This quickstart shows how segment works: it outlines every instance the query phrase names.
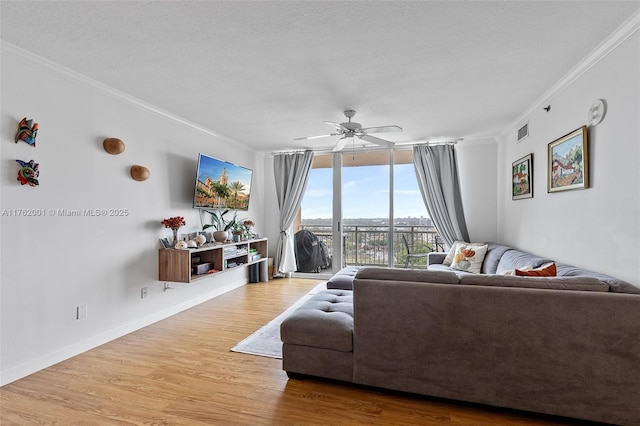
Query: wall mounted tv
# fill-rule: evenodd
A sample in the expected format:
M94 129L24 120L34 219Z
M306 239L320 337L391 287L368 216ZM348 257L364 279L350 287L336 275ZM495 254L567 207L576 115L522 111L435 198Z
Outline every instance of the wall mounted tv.
M200 153L198 159L193 205L193 208L234 210L243 211L248 211L253 170Z

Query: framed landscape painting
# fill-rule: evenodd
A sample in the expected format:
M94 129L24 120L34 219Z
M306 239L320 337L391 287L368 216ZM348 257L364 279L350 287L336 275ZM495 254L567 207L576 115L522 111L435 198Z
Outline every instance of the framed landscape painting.
M587 126L582 127L548 144L548 193L574 189L583 189L588 187L588 155Z
M528 154L528 155L512 163L512 199L516 200L533 197L533 170L532 166L533 158L533 154Z

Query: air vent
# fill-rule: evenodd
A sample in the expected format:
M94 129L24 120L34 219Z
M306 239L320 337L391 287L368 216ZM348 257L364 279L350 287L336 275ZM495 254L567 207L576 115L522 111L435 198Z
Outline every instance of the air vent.
M522 141L525 138L529 135L528 128L528 123L525 123L518 131L518 142Z

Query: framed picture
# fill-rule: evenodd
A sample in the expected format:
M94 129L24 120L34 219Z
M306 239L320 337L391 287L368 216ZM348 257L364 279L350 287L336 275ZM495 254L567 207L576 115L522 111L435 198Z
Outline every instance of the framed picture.
M166 249L171 248L171 245L168 239L169 238L161 238L160 241L161 245Z
M575 189L583 189L588 187L588 152L587 127L583 126L570 133L548 144L548 193Z
M528 154L528 155L512 163L512 199L516 200L528 198L533 198L533 154Z

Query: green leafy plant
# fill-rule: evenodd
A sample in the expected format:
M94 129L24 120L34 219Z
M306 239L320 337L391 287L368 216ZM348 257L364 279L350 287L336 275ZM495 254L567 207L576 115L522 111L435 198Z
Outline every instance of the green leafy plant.
M212 217L212 224L207 224L203 226L203 230L213 227L218 231L228 231L236 229L238 225L236 219L237 215L235 212L231 219L227 220L225 217L231 210L225 210L221 212L217 211L212 211L206 210Z

